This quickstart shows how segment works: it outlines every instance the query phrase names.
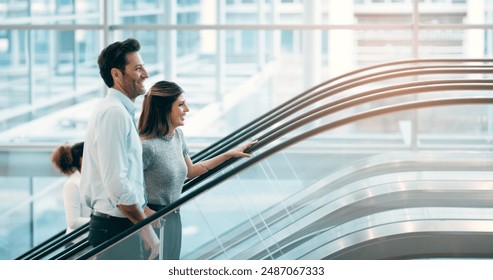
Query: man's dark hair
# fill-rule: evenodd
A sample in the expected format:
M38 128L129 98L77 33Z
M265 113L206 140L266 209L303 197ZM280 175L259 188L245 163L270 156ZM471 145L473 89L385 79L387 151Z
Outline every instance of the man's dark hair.
M123 74L125 74L124 70L127 63L126 56L127 53L136 52L140 50L140 43L136 39L130 38L121 42L119 41L112 43L102 50L98 58L98 63L100 71L100 74L105 83L109 88L113 87L114 83L111 73L111 68L116 68L122 71Z

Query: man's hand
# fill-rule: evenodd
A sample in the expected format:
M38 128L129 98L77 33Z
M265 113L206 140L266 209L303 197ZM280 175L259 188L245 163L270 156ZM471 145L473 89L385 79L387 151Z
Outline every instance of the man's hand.
M144 211L145 214L147 218L148 217L154 214L156 211L153 210L147 206L145 206ZM156 219L152 224L153 228L158 229L161 227L161 219Z
M159 240L154 231L150 225L149 225L142 228L141 233L141 237L144 242L145 248L151 249L151 253L149 257L150 260L154 259L159 253ZM142 209L138 205L134 204L135 205L116 205L121 211L124 214L135 224L145 219L146 215Z
M148 260L152 260L156 258L159 255L160 243L159 239L150 225L148 225L143 228L142 229L141 234L141 238L143 239L145 246L145 248L151 250Z

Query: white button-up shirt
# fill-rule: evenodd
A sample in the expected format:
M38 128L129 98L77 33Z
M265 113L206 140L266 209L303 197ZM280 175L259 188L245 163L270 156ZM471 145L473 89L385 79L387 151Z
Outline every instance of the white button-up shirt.
M117 205L129 205L136 204L142 206L146 203L144 185L142 161L142 148L134 118L135 105L127 96L117 90L110 88L107 95L95 109L90 118L87 128L84 146L80 191L83 202L96 211L119 217L126 217L117 207Z

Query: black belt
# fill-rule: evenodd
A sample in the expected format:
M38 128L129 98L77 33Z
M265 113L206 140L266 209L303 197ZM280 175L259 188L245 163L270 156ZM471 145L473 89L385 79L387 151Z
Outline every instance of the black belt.
M92 211L91 215L97 217L105 219L128 219L124 217L119 217L108 215L110 214L103 213L96 211Z
M147 206L151 209L155 211L158 211L166 207L165 205L160 205L148 203ZM172 213L179 213L179 209L176 209L171 212Z

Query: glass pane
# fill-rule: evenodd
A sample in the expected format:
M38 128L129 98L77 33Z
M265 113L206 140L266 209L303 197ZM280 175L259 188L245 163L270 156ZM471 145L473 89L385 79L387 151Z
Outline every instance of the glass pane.
M35 234L34 244L38 244L48 239L57 233L62 231L66 228L66 224L62 189L60 187L60 182L66 180L66 178L57 178L44 177L40 178L34 178L33 182L35 199L33 202L33 209L35 217L34 222ZM49 192L49 195L44 194Z
M361 31L355 31L356 35L354 46L355 46L357 53L356 55L357 65L362 66L367 66L390 61L409 59L412 57L412 34L411 30L363 30ZM341 42L337 49L333 51L333 57L337 57L338 51L344 49L344 44ZM349 31L333 31L335 35L344 32L348 35ZM334 35L334 41L338 42L338 37ZM349 43L349 39L345 42Z
M457 2L448 0L446 1L436 2L432 2L426 1L423 3L420 2L418 6L420 14L420 23L425 24L462 24L468 13L468 4L464 2ZM478 2L476 1L468 1L471 2Z
M474 58L486 56L493 51L489 43L490 39L489 37L490 31L477 29L459 30L440 30L426 30L420 31L419 36L420 43L419 48L420 56L428 58Z
M50 31L40 30L33 32L34 48L35 49L33 61L34 99L41 102L57 97L73 89L74 79L74 31Z
M493 3L491 0L478 1L472 0L461 0L463 1L446 0L448 1L432 2L427 1L419 3L420 19L420 23L437 25L444 24L491 24L493 19L492 15Z
M31 24L98 24L102 22L102 18L100 15L100 5L98 0L88 0L84 1L74 0L61 1L39 0L21 0L19 1L11 1L1 4L0 15L0 23Z
M21 253L29 249L33 245L31 228L29 226L32 218L32 214L27 202L31 196L30 183L28 178L2 177L2 184L0 184L2 191L2 211L1 220L2 226L0 227L1 231L2 240L4 240L1 251L1 259L12 259ZM18 207L18 205L22 205L22 207Z
M470 107L462 106L464 107L439 108L432 110L421 110L418 121L419 123L419 143L424 147L439 147L443 148L448 145L457 149L481 149L488 146L492 135L492 126L490 121L488 121L493 111L492 106L481 106ZM488 95L488 92L474 92L473 94L477 96Z
M484 23L488 23L489 24L493 23L493 1L491 0L485 0L484 5L485 5L484 10ZM481 7L479 6L478 8L480 12L481 11ZM476 10L476 7L474 7L473 10Z
M37 30L35 31L11 31L10 36L5 38L10 44L7 50L9 54L9 59L3 62L2 88L10 93L1 96L3 109L1 117L3 134L2 141L11 142L38 142L69 141L73 139L81 139L92 106L97 97L101 96L101 80L96 62L99 51L99 32L82 30L70 31ZM29 128L20 125L27 122ZM91 100L91 104L84 103ZM52 131L48 135L45 131Z
M66 228L62 197L62 192L61 188L66 178L50 178L2 177L0 180L1 195L0 204L3 210L0 216L0 236L2 236L4 241L0 245L0 259L14 259L30 249L65 229Z
M198 2L176 3L163 3L151 1L121 1L115 2L118 9L115 13L114 24L176 23L181 24L223 24L234 25L279 24L283 25L330 24L409 24L412 20L412 1L397 2L371 3L345 1L274 1L268 2L255 0L251 1L227 1L225 6L219 5L220 1ZM139 10L141 15L134 15L128 11ZM172 17L169 12L176 9L176 16Z
M358 24L408 24L412 23L413 5L412 1L406 0L408 1L354 1L354 12L347 3L348 8L343 10L347 12L348 18L353 12ZM337 11L334 11L334 15L340 16ZM333 22L341 24L345 22ZM334 3L339 1L333 1Z
M0 38L1 45L0 54L0 70L1 74L0 80L1 82L0 87L5 94L0 95L0 101L1 110L11 109L20 106L30 104L30 92L31 88L30 83L29 66L30 64L29 31L19 30L5 30L0 32ZM23 119L13 124L7 125L5 126L9 127L27 120Z

